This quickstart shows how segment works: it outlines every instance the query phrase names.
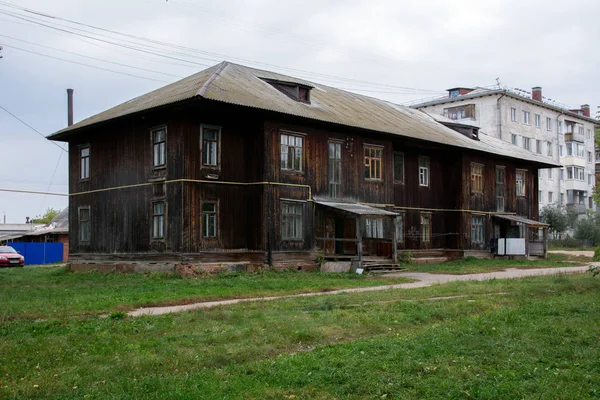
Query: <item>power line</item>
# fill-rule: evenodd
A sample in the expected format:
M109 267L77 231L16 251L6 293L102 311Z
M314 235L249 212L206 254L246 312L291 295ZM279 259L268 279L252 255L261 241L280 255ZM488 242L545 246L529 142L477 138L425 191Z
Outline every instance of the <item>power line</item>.
M1 105L0 104L0 108L17 120L32 130L45 139L46 139L46 136L44 135L36 129L21 119ZM67 150L59 145L55 142L53 141L49 141L49 143L51 143L59 148L65 152L69 152Z
M28 190L24 190L8 189L0 188L0 192L22 193L29 194L52 195L50 196L62 196L67 197L70 195L68 194L51 192L33 191Z

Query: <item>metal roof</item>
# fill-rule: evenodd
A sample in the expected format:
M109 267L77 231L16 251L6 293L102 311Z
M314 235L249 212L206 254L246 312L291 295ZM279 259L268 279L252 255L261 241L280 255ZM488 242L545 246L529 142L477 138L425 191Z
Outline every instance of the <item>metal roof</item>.
M526 160L531 162L554 166L546 160L531 153L525 155L513 150L511 145L497 139L491 142L473 140L437 122L431 117L421 111L375 98L358 94L272 72L252 68L227 62L223 62L208 69L184 79L129 101L64 129L50 136L54 140L65 140L69 134L81 128L128 115L181 101L199 98L276 112L331 123L431 142ZM293 100L265 80L292 82L311 87L310 104Z
M341 203L335 202L315 201L315 203L321 205L339 210L345 212L361 216L398 216L399 214L370 206L362 204L354 203Z
M550 224L541 223L541 222L525 218L520 216L514 215L509 215L499 214L497 215L492 215L496 218L503 219L511 221L525 224L529 226L538 227L548 227L549 225Z

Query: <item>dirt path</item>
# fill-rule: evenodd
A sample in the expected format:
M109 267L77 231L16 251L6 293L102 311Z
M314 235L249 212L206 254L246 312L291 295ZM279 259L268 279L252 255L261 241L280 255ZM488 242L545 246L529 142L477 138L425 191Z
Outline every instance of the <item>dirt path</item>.
M548 253L555 254L563 254L575 256L583 256L592 258L594 254L594 251L576 250L551 250L553 251L548 251Z
M386 276L401 277L405 277L417 280L416 282L372 287L368 287L345 289L323 292L307 293L292 295L225 300L217 301L196 303L184 305L142 308L129 312L128 316L157 315L194 310L241 303L245 302L268 301L301 297L307 297L346 293L352 293L376 291L380 291L394 289L408 289L424 287L456 281L482 281L492 279L498 279L517 278L565 273L581 273L586 271L590 267L586 266L578 267L549 268L535 269L516 269L512 268L497 272L462 275L447 275L412 272L402 272L389 274ZM593 263L599 266L600 263Z

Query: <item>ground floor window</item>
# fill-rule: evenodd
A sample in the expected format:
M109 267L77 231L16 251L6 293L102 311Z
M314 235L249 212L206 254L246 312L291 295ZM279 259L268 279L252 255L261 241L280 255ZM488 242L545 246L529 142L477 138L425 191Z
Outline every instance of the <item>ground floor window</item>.
M79 209L79 236L80 242L84 243L88 243L90 240L90 207L83 207Z
M483 220L483 216L471 216L471 242L474 244L480 244L484 243L484 235Z
M303 204L289 203L282 203L282 239L287 240L292 239L301 240L303 237Z
M153 204L153 220L152 235L153 239L163 239L165 234L165 209L166 209L164 200Z
M366 218L365 221L365 237L370 238L383 238L383 219L379 218Z
M208 238L216 238L217 236L218 225L217 222L217 202L204 202L202 206L203 237Z
M399 244L400 243L404 242L404 215L402 214L398 216L397 215L395 222L395 226L396 240Z
M421 217L421 242L424 243L430 243L431 241L431 215L427 214L422 214Z

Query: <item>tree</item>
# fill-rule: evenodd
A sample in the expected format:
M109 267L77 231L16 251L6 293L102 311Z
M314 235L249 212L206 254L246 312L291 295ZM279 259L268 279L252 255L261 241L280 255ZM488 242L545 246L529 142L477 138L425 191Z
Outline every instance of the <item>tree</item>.
M60 210L57 210L52 208L48 208L42 216L38 215L32 221L33 223L40 224L49 224L60 212Z
M560 240L562 233L566 231L569 226L569 220L566 212L564 207L549 204L543 207L540 216L541 221L550 225L549 230L552 235L554 240Z
M592 246L597 244L600 237L600 229L596 221L594 216L588 215L587 217L578 221L576 225L575 230L574 237L579 240L583 241Z

